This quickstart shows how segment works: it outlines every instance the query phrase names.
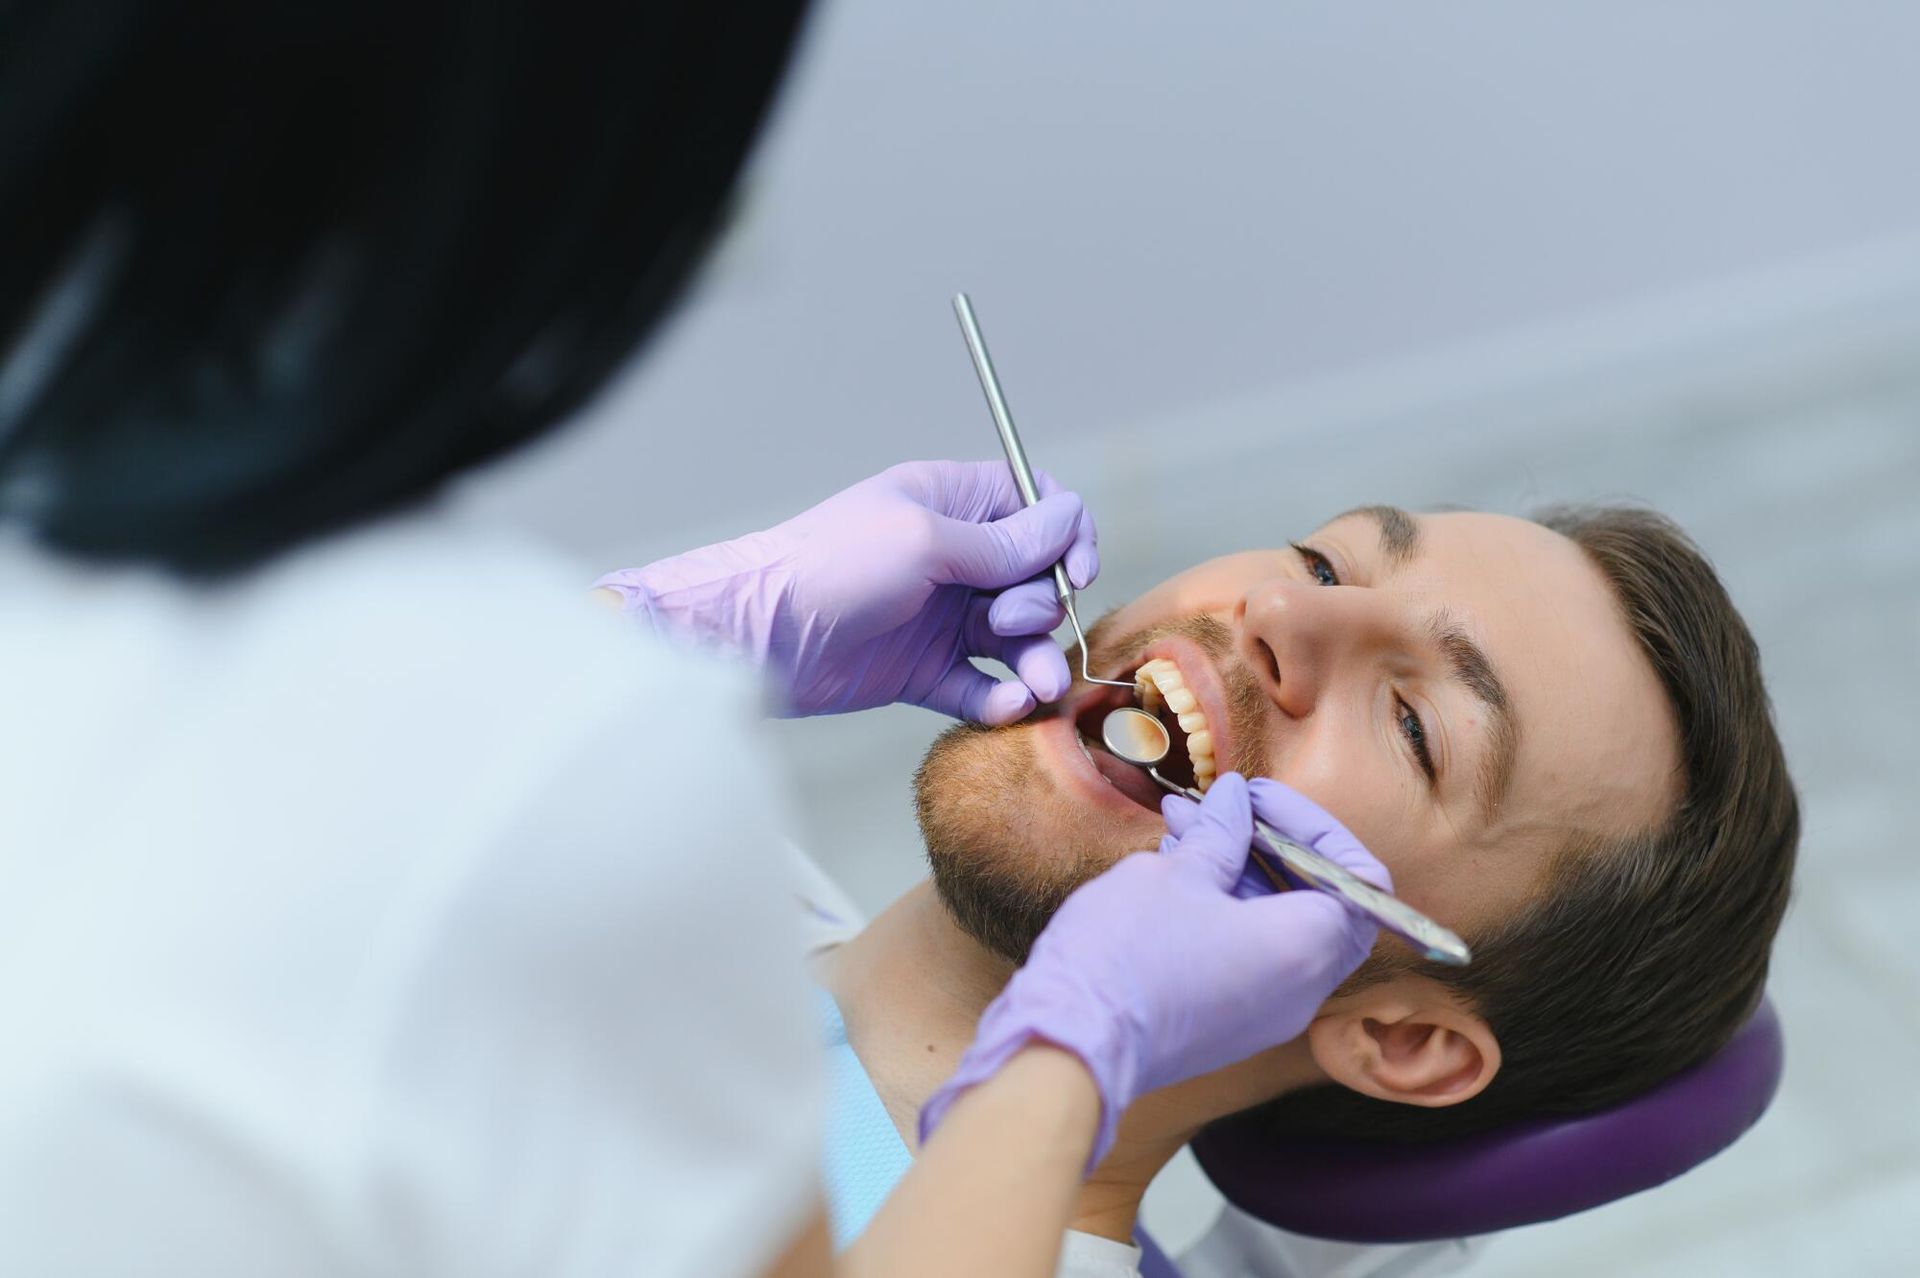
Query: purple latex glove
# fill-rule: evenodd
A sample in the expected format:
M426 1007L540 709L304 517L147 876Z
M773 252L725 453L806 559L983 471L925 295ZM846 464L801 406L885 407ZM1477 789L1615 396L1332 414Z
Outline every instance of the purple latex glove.
M1217 780L1200 805L1171 795L1162 805L1171 831L1156 854L1135 853L1073 892L1044 930L1025 964L985 1013L956 1073L924 1106L919 1123L923 1142L961 1092L991 1076L1033 1039L1070 1049L1086 1063L1102 1099L1101 1123L1089 1169L1110 1149L1121 1114L1133 1100L1147 1092L1227 1066L1300 1035L1336 986L1368 956L1377 930L1371 919L1318 890L1236 896L1249 855L1252 814L1381 888L1391 890L1390 875L1356 838L1319 806L1281 783L1227 773Z
M889 468L771 529L603 577L594 584L619 591L627 613L643 615L670 638L715 646L758 663L776 683L783 714L803 715L863 710L901 700L953 716L996 725L1019 720L1041 700L1057 700L1071 684L1067 662L1049 633L1065 619L1051 585L1050 566L1063 559L1076 589L1091 583L1098 570L1094 527L1079 498L1038 474L1042 501L1025 509L1006 463L915 462ZM968 657L997 658L1019 677L1002 683L973 666Z

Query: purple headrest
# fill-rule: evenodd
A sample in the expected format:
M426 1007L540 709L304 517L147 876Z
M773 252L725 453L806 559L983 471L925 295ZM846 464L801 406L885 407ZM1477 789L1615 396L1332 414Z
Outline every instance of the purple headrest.
M1776 1092L1784 1064L1780 1020L1765 999L1748 1022L1713 1058L1672 1078L1654 1091L1612 1109L1575 1118L1535 1120L1457 1140L1408 1146L1272 1136L1248 1121L1228 1120L1209 1127L1192 1145L1202 1168L1227 1199L1253 1215L1295 1233L1352 1242L1396 1243L1471 1236L1556 1219L1660 1185L1721 1151L1756 1122Z

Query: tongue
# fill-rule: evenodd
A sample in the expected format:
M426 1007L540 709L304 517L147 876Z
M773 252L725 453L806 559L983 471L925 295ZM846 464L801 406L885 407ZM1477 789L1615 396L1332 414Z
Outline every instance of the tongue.
M1126 796L1143 807L1158 813L1161 796L1165 793L1145 770L1121 760L1090 740L1086 748L1097 770Z

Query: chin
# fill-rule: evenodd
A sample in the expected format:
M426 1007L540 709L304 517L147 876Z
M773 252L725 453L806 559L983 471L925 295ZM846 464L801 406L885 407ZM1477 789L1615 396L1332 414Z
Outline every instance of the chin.
M1080 747L1071 714L1059 714L997 730L960 724L941 734L914 777L916 811L938 895L961 929L988 949L1016 963L1023 962L1035 938L1070 892L1132 852L1156 849L1166 829L1158 811L1114 785Z

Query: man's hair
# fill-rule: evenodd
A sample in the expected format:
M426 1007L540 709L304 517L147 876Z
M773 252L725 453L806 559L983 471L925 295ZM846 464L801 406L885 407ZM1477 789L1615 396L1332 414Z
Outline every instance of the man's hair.
M1503 1066L1481 1095L1452 1107L1428 1108L1378 1101L1341 1088L1314 1088L1278 1099L1260 1116L1281 1131L1407 1142L1467 1134L1533 1115L1592 1112L1631 1098L1716 1052L1747 1019L1762 996L1771 944L1787 904L1799 833L1799 809L1762 678L1756 644L1705 556L1673 522L1649 510L1618 507L1554 507L1533 518L1577 543L1606 578L1630 628L1665 689L1678 727L1682 781L1679 801L1660 827L1625 838L1571 838L1551 859L1546 890L1510 917L1473 938L1474 961L1463 969L1410 960L1389 970L1414 970L1445 984L1485 1017L1501 1043Z

